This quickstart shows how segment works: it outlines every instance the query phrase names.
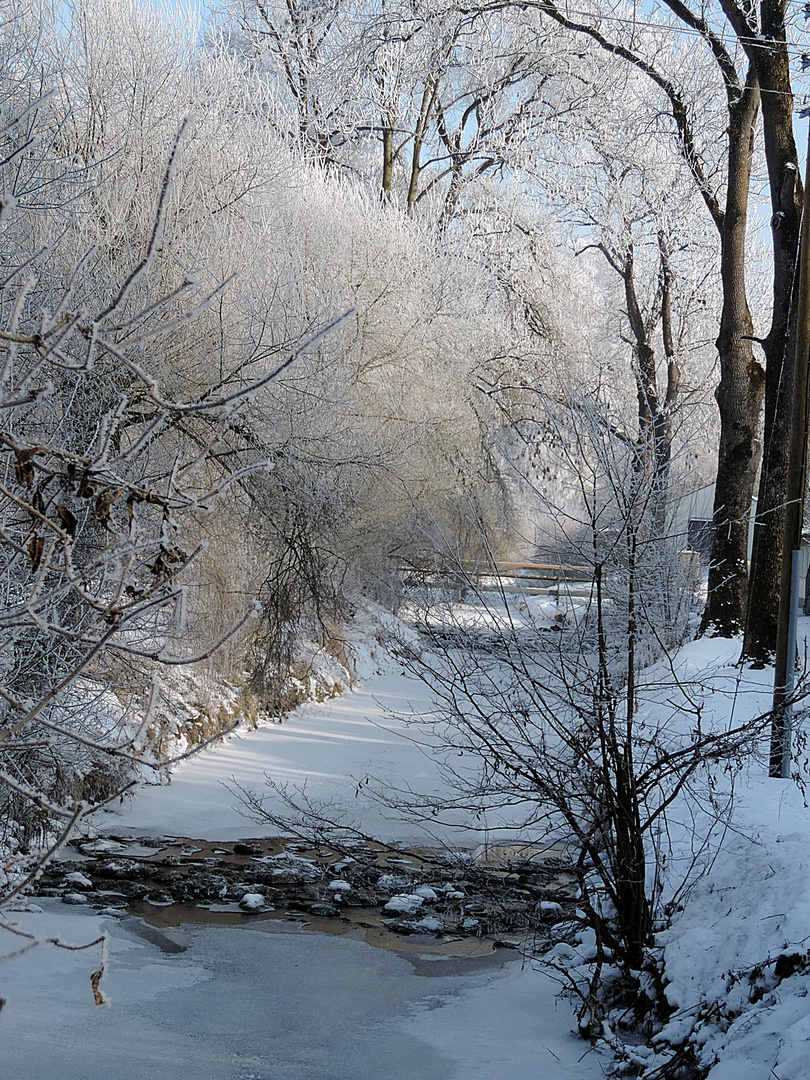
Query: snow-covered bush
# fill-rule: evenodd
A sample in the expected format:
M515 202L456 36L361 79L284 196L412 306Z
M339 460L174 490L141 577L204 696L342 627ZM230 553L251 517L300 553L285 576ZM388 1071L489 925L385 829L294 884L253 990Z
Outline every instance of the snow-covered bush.
M2 215L3 277L0 283L0 449L0 560L3 601L0 617L0 804L5 852L20 850L19 862L6 863L9 887L18 891L84 816L126 787L136 766L161 766L150 747L149 667L188 662L215 649L214 639L198 650L184 642L188 589L194 578L195 518L215 505L226 485L209 464L216 447L234 431L249 385L189 403L167 391L160 367L169 341L213 300L185 280L167 293L156 270L183 124L162 163L162 178L154 199L143 199L144 239L114 258L103 247L81 247L75 223L98 215L96 176L84 161L62 147L67 119L46 89L51 72L40 55L31 59L23 11L0 26L2 56ZM235 447L227 479L249 474L260 462L254 450ZM249 601L242 606L242 622L253 612Z

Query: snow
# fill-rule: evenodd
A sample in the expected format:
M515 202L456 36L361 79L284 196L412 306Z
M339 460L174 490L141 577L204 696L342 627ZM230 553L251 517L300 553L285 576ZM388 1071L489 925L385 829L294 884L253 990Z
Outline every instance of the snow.
M718 1061L709 1073L710 1080L745 1080L771 1076L772 1080L799 1080L810 1075L808 1040L810 1036L810 975L800 971L775 985L774 964L779 955L802 954L806 963L810 944L810 894L807 889L807 875L810 868L810 815L798 788L791 782L753 775L737 793L733 828L727 832L710 872L698 882L669 930L659 936L665 950L668 999L677 1011L666 1034L678 1039L713 1002L727 1020L719 1026L707 1025L702 1034L704 1062ZM750 977L763 967L761 979Z
M414 894L420 897L424 900L430 901L434 901L438 899L437 893L429 886L423 885L418 887L414 890Z
M396 894L384 905L384 910L391 912L406 914L413 914L421 908L424 902L424 898L420 895L414 894Z
M366 944L359 929L338 937L305 930L296 924L262 916L266 898L250 892L241 900L251 922L238 927L191 925L161 930L128 916L94 912L76 892L82 906L68 907L51 900L13 917L42 942L56 936L70 942L88 942L106 933L107 971L101 985L111 1004L94 1008L90 976L100 962L100 948L68 953L43 943L2 968L4 1074L23 1080L53 1076L61 1080L142 1080L146 1076L172 1076L174 1080L478 1080L596 1080L603 1076L602 1062L572 1033L573 1017L568 1002L558 1002L559 985L546 974L523 966L516 951L491 951L471 938L471 955L462 958L415 951L389 952ZM220 841L274 834L272 828L251 821L220 777L232 777L243 787L262 790L266 772L279 782L306 783L308 796L348 805L365 830L392 840L425 840L412 823L398 821L366 792L361 780L374 775L385 785L441 792L443 781L431 748L416 741L406 723L389 717L392 710L431 708L425 689L413 679L391 670L377 673L347 697L304 707L288 720L234 737L180 765L168 786L144 787L132 802L100 816L101 832L141 837L170 835ZM396 913L412 914L436 893L427 886L410 893L407 873L389 875ZM454 849L481 842L476 828L447 828L442 835ZM441 919L421 918L413 926L417 942L442 931ZM124 856L131 845L100 837L95 849L106 855ZM0 954L19 946L16 938L0 933Z
M268 903L266 899L262 894L254 893L245 893L239 901L239 907L246 911L253 912L264 911L268 909Z
M19 1080L88 1080L168 1075L184 1080L286 1080L303 1076L324 1080L495 1080L596 1080L610 1060L570 1034L574 1016L548 972L522 965L515 952L501 951L471 961L419 952L395 953L373 948L360 939L361 929L334 937L254 913L241 927L192 925L160 931L129 917L95 913L75 891L66 905L47 900L16 915L26 932L80 943L107 933L108 972L101 984L112 1006L94 1009L89 976L99 962L99 951L65 952L43 944L2 967L5 1072ZM629 1047L629 1056L644 1068L658 1069L681 1041L690 1037L711 1080L802 1080L810 1076L810 889L810 814L798 784L767 779L763 760L735 771L734 814L703 855L705 873L690 888L657 943L672 1016L650 1046ZM390 670L374 674L345 698L304 707L287 721L238 736L180 766L169 786L145 788L132 803L103 815L103 831L136 836L175 835L217 841L273 833L249 819L220 776L231 776L244 788L262 789L266 772L279 782L306 783L310 797L349 807L363 828L391 840L418 838L413 824L399 821L367 793L366 777L377 776L386 785L442 792L440 760L393 711L431 709L426 690L409 676ZM770 672L742 672L735 666L740 644L714 640L690 643L674 658L674 667L703 701L705 723L716 729L766 711L770 703ZM414 918L412 942L442 931L441 920L417 917L424 901L436 894L428 885L414 888L406 872L389 875L390 912ZM675 806L671 817L672 865L689 857L693 820ZM461 848L481 838L473 828L446 828L443 839ZM553 956L579 966L589 949L558 945ZM96 848L107 855L124 856L128 845L100 838ZM242 906L257 913L266 907L265 897L248 893ZM25 946L25 940L4 935L3 954ZM731 774L719 769L713 781L729 786ZM348 884L338 877L330 885L338 893Z
M337 879L328 883L327 888L335 893L351 891L351 884L345 880Z
M442 603L431 603L427 610L405 608L405 614L423 618L429 626L478 631L498 629L533 629L542 631L559 630L562 624L574 622L588 609L590 587L587 583L577 586L562 585L545 589L535 594L521 591L517 583L504 578L502 584L515 592L488 591L467 602L449 601ZM486 578L478 584L482 590L486 588Z
M420 919L411 922L407 924L414 932L431 933L441 933L444 928L444 922L440 918L433 916L426 916Z
M178 765L169 784L143 787L135 800L106 811L95 820L101 831L114 834L200 836L201 820L205 822L205 839L220 842L278 833L272 825L253 822L228 781L263 796L270 811L290 814L282 798L265 786L268 775L276 784L305 789L307 798L345 814L347 822L359 823L366 832L386 841L472 847L482 840L482 829L474 823L450 827L433 823L428 831L416 823L401 818L377 799L374 791L406 792L409 787L429 797L450 791L440 769L443 754L430 743L423 729L409 725L403 714L428 715L434 707L428 690L417 678L397 670L375 673L360 687L345 696L303 706L281 723L265 724L257 730L232 735L220 745ZM486 822L489 840L512 837L493 814Z
M79 872L73 872L66 875L65 880L79 888L90 889L92 888L92 881L83 874Z
M734 779L733 810L728 825L705 854L705 872L690 889L667 929L659 934L667 998L674 1011L669 1023L654 1041L657 1048L679 1044L689 1033L700 1048L700 1062L709 1069L708 1080L800 1080L810 1077L810 953L810 894L807 889L807 874L810 869L810 813L801 788L796 782L768 778L764 746L763 759L746 762L741 769L718 773L714 780L720 790ZM772 700L773 670L753 671L736 667L740 643L712 639L690 643L679 652L675 665L681 677L701 678L708 724L727 725L767 712ZM674 856L688 857L689 821L679 824L675 813ZM806 639L810 620L800 619L800 635ZM781 956L796 958L781 969L776 960Z

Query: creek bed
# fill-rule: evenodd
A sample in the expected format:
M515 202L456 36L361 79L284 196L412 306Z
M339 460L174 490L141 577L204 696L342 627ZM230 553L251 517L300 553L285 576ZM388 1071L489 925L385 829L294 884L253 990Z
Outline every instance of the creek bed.
M460 957L507 948L542 949L552 926L571 917L575 903L575 880L565 862L553 853L493 849L485 853L408 850L362 842L339 849L280 838L254 838L226 844L189 838L118 835L99 840L76 840L71 854L48 867L37 886L37 895L59 897L67 904L87 904L101 910L127 912L156 928L176 927L183 923L238 925L268 919L297 922L310 929L333 934L361 934L367 943L395 951Z

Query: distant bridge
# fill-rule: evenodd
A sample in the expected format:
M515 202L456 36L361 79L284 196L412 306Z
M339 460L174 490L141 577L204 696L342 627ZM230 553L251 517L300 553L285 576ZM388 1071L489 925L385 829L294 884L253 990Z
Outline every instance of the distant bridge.
M578 593L589 592L594 575L592 566L566 563L511 561L499 561L493 564L472 566L452 562L437 555L431 564L427 560L420 564L407 564L401 568L403 579L428 584L436 584L449 581L462 585L466 582L484 588L489 580L498 588L510 593L548 593L553 594L562 590L568 593Z

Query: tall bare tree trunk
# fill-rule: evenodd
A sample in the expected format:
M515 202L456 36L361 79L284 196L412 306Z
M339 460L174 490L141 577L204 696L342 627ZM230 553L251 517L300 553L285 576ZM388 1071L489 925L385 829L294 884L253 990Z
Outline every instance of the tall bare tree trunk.
M764 344L766 360L764 451L758 498L744 649L744 655L757 666L771 662L776 649L779 601L779 584L785 540L785 500L793 382L793 345L790 325L791 305L803 195L793 128L793 99L787 49L785 45L784 1L765 0L761 6L761 26L769 46L752 49L762 90L762 110L765 147L772 207L771 223L774 255L772 324Z
M755 128L759 105L759 88L755 71L750 65L744 91L736 104L730 107L729 144L729 172L726 205L721 225L721 274L724 299L717 345L720 361L720 381L715 394L720 414L720 439L713 519L713 537L707 599L700 632L715 636L733 636L743 630L746 606L749 516L760 457L758 427L764 389L765 372L754 357L752 343L753 325L746 295L745 272L745 243Z

